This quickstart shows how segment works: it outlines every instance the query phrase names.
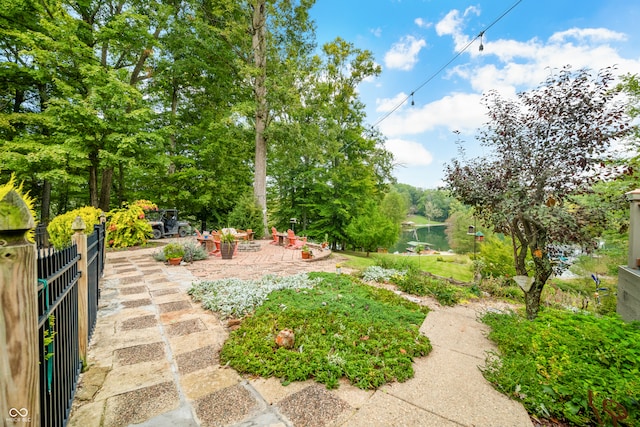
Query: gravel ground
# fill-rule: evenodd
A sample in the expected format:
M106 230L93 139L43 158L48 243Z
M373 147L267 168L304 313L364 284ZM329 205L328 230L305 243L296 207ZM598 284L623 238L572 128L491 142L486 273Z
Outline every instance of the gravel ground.
M123 427L132 424L142 422L154 416L178 407L179 403L178 393L173 382L166 382L136 390L113 397L108 400L104 425L112 427Z
M118 349L113 352L120 365L130 365L138 363L151 361L165 358L164 345L162 342L158 342L150 344L143 344L135 346Z
M297 427L323 427L336 419L345 409L352 409L347 403L331 394L324 386L318 385L313 385L289 396L278 403L281 412Z
M260 409L258 403L252 394L243 385L239 384L208 395L196 402L196 412L202 426L223 426L240 421L246 417L249 412Z

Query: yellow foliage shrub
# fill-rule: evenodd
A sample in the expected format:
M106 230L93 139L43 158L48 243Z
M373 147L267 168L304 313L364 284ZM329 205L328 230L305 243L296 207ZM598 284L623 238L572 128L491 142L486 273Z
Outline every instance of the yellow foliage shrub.
M74 233L71 227L74 220L78 215L82 218L86 225L85 234L92 234L94 225L98 224L100 216L103 212L99 209L89 206L85 207L76 209L55 217L49 224L47 228L50 243L57 249L62 249L71 245L71 238Z

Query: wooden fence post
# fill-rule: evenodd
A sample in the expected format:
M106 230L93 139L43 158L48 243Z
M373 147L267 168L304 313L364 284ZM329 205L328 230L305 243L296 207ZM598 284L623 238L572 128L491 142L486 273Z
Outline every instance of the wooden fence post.
M77 216L72 223L72 230L76 233L72 236L72 240L77 246L77 251L80 256L78 263L78 269L80 276L77 284L78 288L78 332L79 356L82 362L83 370L86 366L87 360L88 334L88 260L87 235L84 232L86 228L86 224L80 216Z
M26 422L31 426L40 426L39 366L40 356L38 329L37 272L35 244L28 242L25 236L27 232L35 227L35 221L24 201L15 190L10 190L0 201L0 300L1 304L0 319L0 420L2 425L9 425Z

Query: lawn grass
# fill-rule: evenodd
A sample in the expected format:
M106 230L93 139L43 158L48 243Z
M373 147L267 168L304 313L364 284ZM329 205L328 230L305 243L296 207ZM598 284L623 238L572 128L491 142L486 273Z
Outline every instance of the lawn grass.
M611 425L611 417L603 407L616 414L628 413L628 417L617 425L640 425L640 323L625 323L617 317L601 316L585 313L576 313L567 310L543 309L534 321L527 320L519 314L506 314L488 313L483 319L492 329L488 337L496 342L501 354L489 360L484 371L485 377L501 392L522 402L528 411L542 418L555 419L579 426Z
M231 333L221 352L221 360L240 372L268 377L278 377L285 383L306 380L312 378L330 388L337 388L339 378L345 377L354 385L363 389L375 389L388 382L403 381L413 377L412 358L427 355L432 350L428 338L419 333L419 327L423 323L427 310L389 291L363 284L352 276L327 273L312 273L309 278L322 278L312 289L289 289L272 292L254 314L246 318L239 329ZM281 329L291 329L295 335L295 346L291 349L276 346L275 338Z
M417 215L410 215L407 217L407 221L411 221L415 223L417 226L434 225L441 225L445 224L441 222L432 221L423 216Z
M399 262L413 265L422 271L430 273L440 277L451 278L463 282L470 282L473 278L473 273L471 269L471 263L468 256L462 255L413 255L387 254L375 253L367 257L365 253L345 251L339 254L349 259L341 264L346 267L362 271L368 267L378 265L378 258L388 258L394 262Z

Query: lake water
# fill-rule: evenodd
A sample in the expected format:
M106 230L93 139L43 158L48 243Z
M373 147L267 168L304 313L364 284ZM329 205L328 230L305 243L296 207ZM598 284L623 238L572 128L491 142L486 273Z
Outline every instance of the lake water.
M413 241L418 241L428 243L432 245L431 248L438 251L447 251L450 249L445 232L446 225L431 225L433 226L423 227L402 231L399 241L393 246L388 249L389 253L399 252L400 253L405 252L408 246L406 242Z

